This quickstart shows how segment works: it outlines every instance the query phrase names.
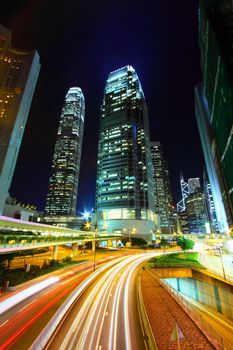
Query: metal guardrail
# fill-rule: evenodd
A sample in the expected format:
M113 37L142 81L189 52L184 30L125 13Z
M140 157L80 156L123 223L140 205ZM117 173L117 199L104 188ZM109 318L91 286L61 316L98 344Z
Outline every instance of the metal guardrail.
M90 242L94 240L96 241L113 240L120 237L115 237L111 236L107 237L105 236L102 236L94 238L89 237L81 238L80 237L74 238L69 240L69 239L61 241L51 241L37 242L19 243L11 244L3 243L5 244L0 244L1 253L4 253L4 249L7 252L10 248L11 252L14 249L19 250L19 248L21 248L25 250L35 248L59 245L69 244L81 242Z
M178 302L185 310L191 319L192 319L202 332L204 328L204 333L212 344L218 349L233 350L233 344L229 342L225 339L223 337L215 328L211 326L211 324L204 319L198 309L195 307L186 299L175 289L165 281L160 280L160 281L168 292L174 297L175 294L175 298ZM212 336L216 341L217 342L213 341Z

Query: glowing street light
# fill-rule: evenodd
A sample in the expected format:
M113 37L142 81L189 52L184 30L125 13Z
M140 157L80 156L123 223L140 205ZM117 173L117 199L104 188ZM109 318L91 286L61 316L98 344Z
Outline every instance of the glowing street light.
M93 258L93 271L95 271L96 263L96 240L97 228L93 233L93 237L94 239L92 244Z

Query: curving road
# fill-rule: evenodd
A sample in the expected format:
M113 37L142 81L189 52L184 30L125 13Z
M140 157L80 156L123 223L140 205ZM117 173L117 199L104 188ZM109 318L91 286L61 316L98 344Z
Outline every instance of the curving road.
M88 287L71 309L61 324L55 335L46 348L49 349L69 350L73 349L84 350L90 349L101 350L117 350L121 349L134 350L141 350L147 348L139 318L136 294L137 283L137 274L141 264L146 260L157 254L154 253L148 253L144 254L136 254L127 258L111 267L95 280L95 283Z
M43 279L39 283L32 280L28 282L28 286L4 297L0 298L0 350L27 350L38 335L43 329L57 310L66 299L69 294L93 272L93 263L88 263L82 265L74 266L68 269L56 271L50 275L50 277L43 276L38 280ZM97 261L97 266L103 265L109 261L113 261L114 256L109 256ZM45 288L38 290L38 285L51 280L53 281ZM12 306L7 305L10 301ZM27 293L30 289L31 293Z

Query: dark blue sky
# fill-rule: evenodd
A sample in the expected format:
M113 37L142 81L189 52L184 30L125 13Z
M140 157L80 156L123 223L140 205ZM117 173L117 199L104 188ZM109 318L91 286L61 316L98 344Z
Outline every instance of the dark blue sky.
M71 0L64 1L46 0L20 0L14 1L0 0L0 23L12 30L13 44L19 48L36 48L40 54L42 67L33 102L12 185L11 194L21 201L36 204L40 210L44 208L57 129L64 97L69 87L80 86L84 92L86 103L86 110L78 205L79 210L88 209L94 206L99 113L105 82L110 71L130 64L136 69L142 84L148 106L152 140L161 140L168 161L174 202L178 201L180 196L179 181L179 172L183 171L185 178L201 176L203 168L203 157L195 118L193 88L201 79L199 64L198 35L198 1L194 0L155 0L140 1L134 0L115 1Z

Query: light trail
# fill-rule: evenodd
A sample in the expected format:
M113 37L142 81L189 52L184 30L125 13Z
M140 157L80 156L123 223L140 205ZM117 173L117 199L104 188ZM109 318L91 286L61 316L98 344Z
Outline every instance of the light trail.
M7 320L2 324L0 325L0 329L2 327L9 322L9 319Z
M118 271L119 265L125 266L125 260L114 266L112 271L112 269L106 272L106 273L93 289L83 304L75 320L71 326L69 331L63 341L61 345L62 348L72 349L72 347L76 339L73 334L79 332L82 327L83 321L89 312L89 327L93 321L93 317L96 316L93 311L95 311L98 306L98 303L96 303L95 310L90 310L93 301L97 298L98 294L100 288L108 278L110 275L110 280L115 278L113 271L113 270L117 269ZM85 330L80 337L79 345L83 344L87 334ZM101 272L103 272L107 267L111 267L115 262L110 262L108 265L103 267ZM93 274L85 282L85 288L89 284L89 280L93 280ZM96 277L99 275L100 269L95 272ZM107 290L109 285L105 285ZM103 287L102 291L106 290ZM76 348L81 349L81 346ZM101 300L99 297L97 301ZM79 287L83 289L82 286ZM103 293L99 295L102 296Z
M130 322L131 303L128 302L131 298L130 289L135 270L143 261L148 260L157 253L145 253L128 257L114 266L109 266L109 270L99 279L89 292L87 289L85 299L79 309L73 312L72 324L69 318L65 327L65 319L60 325L59 330L54 338L50 342L47 349L53 349L57 346L52 342L58 342L60 350L68 350L77 349L81 350L102 349L116 350L120 348L131 350L135 350L135 339L132 338L132 325Z
M59 305L60 301L70 294L75 288L78 289L77 297L85 289L87 276L92 272L93 268L92 263L84 263L74 267L73 267L71 271L60 270L58 275L55 271L55 278L58 278L58 281L47 287L50 290L34 290L35 293L30 296L27 295L30 291L29 287L17 292L2 301L5 301L9 299L15 302L14 298L20 293L24 294L24 298L14 305L10 305L11 307L4 311L0 335L0 349L10 349L13 344L21 350L23 340L26 334L28 334L28 338L32 338L30 331L31 328L36 326L35 325L46 313L50 314L50 310L53 308L57 309L56 304ZM105 266L101 266L96 273L101 273L106 268ZM111 256L111 261L109 261L109 266L105 265L108 267L115 264ZM126 257L122 257L116 261L120 261ZM39 285L39 287L45 287L45 285ZM31 298L27 303L27 297ZM48 277L44 280L48 282ZM32 299L33 297L38 299L33 300ZM21 301L23 306L20 307ZM82 289L78 287L82 285ZM105 261L109 259L106 257ZM38 283L36 285L38 288Z
M34 300L19 310L18 312L22 312L24 310L29 306L33 304L37 299L34 299Z
M0 315L14 306L33 295L42 290L55 283L59 281L59 277L51 277L30 287L25 289L22 291L12 296L0 303Z

